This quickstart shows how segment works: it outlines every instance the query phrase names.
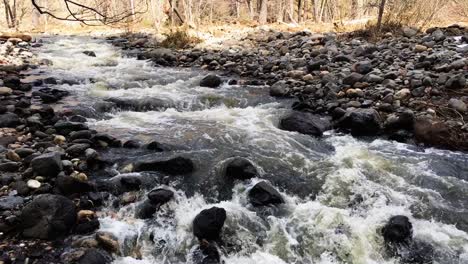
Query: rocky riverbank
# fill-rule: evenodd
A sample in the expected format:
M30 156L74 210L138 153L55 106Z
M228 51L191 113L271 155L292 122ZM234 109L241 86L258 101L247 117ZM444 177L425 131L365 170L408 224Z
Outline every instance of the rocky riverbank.
M381 136L397 141L457 150L468 150L468 126L466 122L468 115L467 105L468 101L468 29L461 26L454 25L446 28L432 28L423 33L411 28L403 28L399 34L386 34L381 40L374 42L353 35L317 34L306 32L287 33L261 30L238 41L226 41L222 49L197 48L186 50L170 50L155 46L149 36L133 35L122 38L109 38L113 44L128 50L128 54L153 61L160 66L198 67L219 72L225 76L236 76L247 79L249 85L269 85L271 95L279 97L295 97L299 100L292 108L301 112L311 113L328 119L327 124L314 125L313 120L307 124L290 124L295 122L286 122L288 130L317 130L316 135L321 135L324 129L332 128L358 136ZM307 114L295 113L296 118L304 121L315 117Z

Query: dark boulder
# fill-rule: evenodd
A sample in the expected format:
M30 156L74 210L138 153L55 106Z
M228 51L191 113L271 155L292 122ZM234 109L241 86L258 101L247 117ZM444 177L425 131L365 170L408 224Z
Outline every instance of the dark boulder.
M41 89L33 92L32 95L40 97L41 100L45 103L53 103L58 101L64 97L69 95L69 92L67 91L55 89L47 88L43 88Z
M93 136L92 140L99 142L103 142L107 145L111 147L121 147L122 144L121 141L114 137L110 135L103 133L98 133Z
M280 80L272 85L269 90L269 92L271 96L280 97L285 96L288 94L289 90L289 88L286 81L282 80Z
M382 229L382 234L386 243L405 243L409 242L412 238L412 225L407 216L398 215L390 218L386 225Z
M124 148L140 148L142 144L138 141L136 140L130 140L126 141L123 145Z
M176 175L187 174L193 172L195 168L193 162L189 159L182 157L175 157L168 159L158 159L146 161L137 162L134 167L134 171L138 172L143 171L157 171L171 175Z
M95 190L94 186L88 182L82 181L70 176L58 176L56 180L56 182L55 186L60 193L64 195L70 195L78 193L78 194L90 192Z
M85 152L90 146L89 144L74 144L66 149L66 153L71 157L77 157L82 156Z
M284 130L298 132L304 134L315 136L322 136L324 131L329 130L331 127L330 122L326 119L319 116L314 115L310 113L295 111L281 119L280 124L280 128Z
M92 132L88 130L82 130L78 131L74 131L70 133L69 138L69 139L73 141L73 140L78 139L90 139L92 136Z
M220 255L216 246L216 243L207 241L205 240L201 240L199 248L196 249L193 254L193 260L194 264L216 264L220 263Z
M151 201L147 200L145 200L145 201L137 206L136 211L135 217L141 219L148 219L152 218L155 212L157 211L158 207L158 206L153 204Z
M64 196L49 194L43 194L36 197L32 202L28 204L22 209L20 218L21 220L22 236L30 238L49 239L49 240L63 237L67 235L75 224L77 215L75 204L70 200Z
M95 249L88 249L78 261L77 264L108 264L112 263L112 257L106 252L101 250Z
M168 202L174 197L174 193L170 190L165 189L161 188L157 188L149 192L148 195L147 195L152 204L157 205L162 205Z
M57 121L59 122L55 123L54 127L59 134L63 135L67 135L74 131L87 130L88 130L88 127L84 124L79 122L61 121Z
M79 223L78 223L74 229L74 232L78 234L88 234L93 232L99 229L100 227L100 223L98 219L91 219L91 220Z
M6 127L13 128L21 124L19 117L16 114L12 113L7 113L0 115L0 128L2 127Z
M267 182L263 181L258 183L249 191L248 196L250 201L252 205L257 206L265 206L275 204L279 204L284 203L284 201L280 193L269 184Z
M96 57L96 55L94 51L83 51L82 53L88 56L92 57Z
M310 61L307 66L307 68L308 72L319 71L323 66L327 65L328 61L324 60L316 60L314 61Z
M0 165L0 172L14 172L18 171L20 167L20 163L16 162L1 162Z
M377 135L380 131L382 126L382 122L379 113L374 109L357 109L348 111L342 118L337 121L336 126L341 129L348 131L354 136L372 136Z
M141 180L137 177L131 176L122 176L120 179L120 184L122 185L122 189L123 189L126 191L139 190L142 184Z
M203 210L197 215L193 221L193 231L195 236L200 240L206 239L207 240L217 240L220 238L220 234L223 226L226 219L226 213L225 209L216 207L211 207L213 208Z
M34 158L31 162L31 166L35 174L38 175L46 177L54 177L58 175L62 170L62 166L61 155L59 152L49 152L51 153L46 153Z
M4 86L14 89L17 88L21 85L21 82L19 76L14 74L9 74L3 77L3 82Z
M207 75L207 76L203 78L200 82L200 86L203 87L215 88L221 85L222 81L221 78L215 75Z
M225 170L225 175L228 179L232 179L245 180L259 176L256 168L248 159L240 157L237 157L227 162Z
M155 141L153 141L145 145L145 147L146 149L155 151L160 152L167 151L171 150L171 147L169 145Z

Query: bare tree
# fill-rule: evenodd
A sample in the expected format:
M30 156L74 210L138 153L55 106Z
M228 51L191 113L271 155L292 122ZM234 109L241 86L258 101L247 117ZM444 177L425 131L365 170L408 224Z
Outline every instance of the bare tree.
M385 7L386 1L387 0L381 0L379 8L378 16L377 27L377 32L380 32L382 24L382 20Z

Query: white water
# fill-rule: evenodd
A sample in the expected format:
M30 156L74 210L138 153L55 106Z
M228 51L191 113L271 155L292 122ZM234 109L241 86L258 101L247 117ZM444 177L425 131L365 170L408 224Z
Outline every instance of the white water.
M289 110L288 102L275 102L262 87L224 86L220 89L209 89L196 86L204 73L182 69L153 68L148 62L122 57L119 50L100 40L55 37L40 50L40 55L53 61L55 65L37 70L60 79L80 80L78 85L56 85L61 89L67 89L73 93L73 104L89 105L107 98L133 99L156 98L169 102L174 108L145 112L124 111L109 113L107 119L90 120L90 125L98 130L110 133L122 138L138 138L144 140L154 140L188 147L182 153L192 155L197 164L198 173L192 186L182 185L183 179L177 179L168 183L176 194L175 199L160 208L153 219L144 221L134 218L134 209L138 202L118 209L109 206L102 211L101 230L111 232L118 237L122 248L123 256L116 256L115 264L180 263L191 263L191 254L198 244L191 231L192 219L203 209L215 206L226 208L227 216L222 237L227 246L221 250L224 263L268 264L279 263L398 263L397 259L386 256L379 230L392 215L402 214L411 218L416 239L431 244L436 252L435 263L468 263L467 205L468 191L468 154L430 149L422 151L412 146L383 140L361 141L348 136L331 133L320 139L277 129L278 119ZM269 180L280 189L287 203L262 214L254 210L246 199L248 190L261 179L237 183L230 199L218 201L215 185L219 164L235 155L246 156L256 164L263 178ZM93 50L98 55L94 59L80 53L85 50ZM138 194L142 201L146 191L142 190ZM446 213L451 217L441 217L440 211Z

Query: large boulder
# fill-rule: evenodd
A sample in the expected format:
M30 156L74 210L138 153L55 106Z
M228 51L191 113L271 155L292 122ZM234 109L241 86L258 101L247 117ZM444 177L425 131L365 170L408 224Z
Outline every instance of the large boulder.
M331 128L330 122L326 119L319 116L304 112L295 111L281 119L280 124L280 128L284 130L298 132L304 134L315 136L322 136L323 132Z
M112 263L112 258L107 252L100 250L91 248L86 251L83 255L77 262L77 264L108 264Z
M207 240L217 240L220 238L220 234L223 226L226 219L226 213L225 209L216 207L211 207L213 208L203 210L197 215L193 221L193 231L195 236L200 240L206 239Z
M38 196L30 203L25 206L21 212L20 220L21 220L22 235L25 237L51 240L66 236L75 224L77 213L75 205L71 200L63 196L50 194L43 194Z
M174 197L174 193L170 190L162 188L158 188L149 192L148 195L147 195L152 204L160 206L168 202Z
M258 172L256 168L248 159L240 157L237 157L227 162L225 170L225 175L228 179L232 179L245 180L256 177L258 176Z
M18 116L16 114L12 113L7 113L0 115L0 128L3 127L8 127L13 128L19 125L20 124L20 120Z
M33 172L37 175L38 175L46 177L55 177L61 172L63 167L62 168L61 154L58 152L49 152L51 153L46 153L39 156L31 160L31 166L33 170Z
M355 109L349 111L341 118L337 121L336 126L341 129L349 131L353 136L372 136L377 134L381 131L382 123L381 118L378 112L374 109Z
M140 172L141 171L156 171L164 173L171 175L177 175L186 174L190 173L194 171L194 164L190 159L178 156L180 157L176 157L168 159L158 159L146 161L137 162L134 166L134 171Z
M203 78L200 82L200 86L203 87L215 88L221 85L222 81L221 78L215 75L207 75L207 76Z
M263 181L258 183L249 191L248 196L250 201L252 205L257 206L265 206L275 204L279 204L284 203L284 201L280 193L269 184L267 182Z
M407 216L397 215L392 217L391 217L384 227L382 229L382 234L386 243L402 243L409 242L412 238L412 225Z

